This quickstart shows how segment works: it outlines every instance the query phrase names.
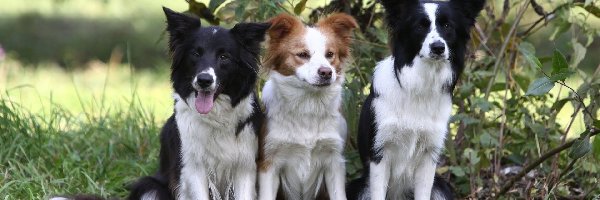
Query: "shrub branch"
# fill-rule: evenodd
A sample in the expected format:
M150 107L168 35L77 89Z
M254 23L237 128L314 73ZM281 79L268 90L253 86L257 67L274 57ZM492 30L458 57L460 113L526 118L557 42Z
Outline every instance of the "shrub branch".
M496 199L503 195L511 189L515 182L519 180L523 177L529 172L537 167L542 163L554 155L559 153L569 148L574 144L576 140L572 140L547 152L534 161L523 168L523 170L509 180L501 189L495 196ZM600 131L596 128L590 128L588 137L596 136Z

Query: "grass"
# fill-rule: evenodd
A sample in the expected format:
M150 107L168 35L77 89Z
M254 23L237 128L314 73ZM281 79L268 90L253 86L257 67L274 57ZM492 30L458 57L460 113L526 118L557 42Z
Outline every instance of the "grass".
M48 116L43 116L28 111L16 103L3 98L0 102L0 133L0 146L4 147L0 149L0 199L41 199L59 194L92 193L104 196L124 196L126 192L125 186L137 177L151 174L155 169L158 140L158 127L152 114L135 105L119 114L100 113L95 117L88 119L81 118L58 106L52 108Z
M135 72L124 66L113 66L97 63L85 70L66 73L59 68L48 66L37 69L23 69L18 63L10 61L0 62L0 136L0 199L45 199L52 195L85 193L109 196L125 197L127 192L125 186L140 176L153 174L157 165L158 144L158 134L164 120L171 114L172 105L167 73L144 71Z

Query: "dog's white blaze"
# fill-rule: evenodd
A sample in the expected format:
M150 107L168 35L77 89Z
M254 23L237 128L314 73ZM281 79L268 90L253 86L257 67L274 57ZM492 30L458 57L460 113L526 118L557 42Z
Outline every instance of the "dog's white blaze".
M305 38L307 48L311 51L311 58L309 62L300 67L295 76L284 76L275 71L271 71L269 79L264 86L262 99L267 110L268 124L264 150L271 162L268 170L259 172L259 199L264 200L274 200L279 186L289 195L287 199L314 199L318 193L324 183L332 200L346 200L345 189L345 161L342 154L345 142L347 129L345 120L339 111L342 101L342 95L343 76L336 77L330 86L316 88L305 83L301 78L315 84L318 77L318 68L323 66L332 68L333 73L337 73L325 58L327 38L315 28L308 28ZM283 177L280 184L279 176Z
M304 37L305 44L311 56L308 62L296 69L296 74L299 78L304 80L311 84L319 84L319 79L318 69L321 67L327 67L331 69L333 74L336 74L335 68L331 65L326 57L327 47L327 37L317 29L312 27L307 27L306 33ZM336 80L336 76L332 76L331 82L334 82Z
M375 91L379 96L373 100L373 107L375 115L377 133L375 139L374 147L385 147L382 160L379 164L371 163L370 193L374 199L402 199L405 191L409 189L415 189L415 199L430 199L434 173L439 150L443 148L444 141L447 131L447 123L451 113L451 96L441 89L452 79L452 72L450 64L444 61L433 61L416 57L413 61L413 65L403 67L398 75L399 83L394 74L394 61L391 56L377 64L373 80ZM387 194L382 194L382 191L387 191ZM394 188L389 190L383 188Z
M232 187L235 194L235 199L255 199L256 166L255 162L258 145L257 139L251 124L246 125L239 134L235 136L236 128L236 123L241 122L249 117L253 111L252 103L254 99L251 95L242 100L236 107L232 107L229 96L222 94L216 99L213 111L206 115L201 115L192 107L195 97L191 95L185 100L175 93L176 102L175 107L176 112L175 116L181 139L182 165L180 187L178 191L178 199L208 199L209 186L214 194L220 193L224 198L228 195L226 191ZM216 187L221 191L214 191Z
M192 84L193 88L199 91L204 89L211 90L211 91L216 89L217 85L217 78L214 68L210 67L208 69L204 70L197 75L204 74L208 74L212 77L213 81L213 83L207 88L200 88L198 84L197 83L197 78L193 78Z
M443 43L445 47L445 50L442 56L443 56L444 61L445 60L449 59L449 49L446 42L440 35L437 29L436 22L436 14L438 6L437 4L433 3L424 3L423 7L431 23L430 26L430 31L427 35L422 45L419 55L424 56L422 57L430 58L431 54L431 49L430 45L434 43L435 42L439 41Z

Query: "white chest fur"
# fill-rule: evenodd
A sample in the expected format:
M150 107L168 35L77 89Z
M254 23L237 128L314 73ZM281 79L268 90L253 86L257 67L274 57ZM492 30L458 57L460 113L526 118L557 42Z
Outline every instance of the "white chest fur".
M255 175L246 173L255 173L256 169L255 161L257 153L258 142L251 123L247 125L236 135L237 124L246 120L253 112L252 103L253 99L251 95L240 102L236 107L232 107L228 96L220 95L215 101L215 105L210 113L206 115L202 115L188 105L194 105L192 99L188 99L189 104L179 99L175 105L177 125L179 129L181 141L182 165L180 196L181 199L206 198L207 188L211 189L214 199L226 198L230 190L235 191L236 196L241 195L243 187L254 187L242 184L239 182L255 182ZM242 194L248 195L250 199L255 195L252 194ZM249 178L254 180L243 180Z
M396 179L411 179L415 169L420 159L437 159L437 155L443 144L447 131L447 125L451 112L452 105L451 100L451 95L444 91L443 87L452 80L452 71L449 64L433 63L416 58L412 66L406 66L398 73L398 80L395 76L393 58L390 57L379 63L376 69L373 82L375 91L379 96L374 99L373 104L377 131L374 147L384 147L384 160L392 166L405 165L404 170L392 172L390 185Z
M264 147L265 155L270 161L271 167L280 173L281 185L288 195L288 199L309 199L317 193L323 178L329 168L341 165L343 170L344 159L342 155L346 133L346 123L339 110L341 103L341 94L343 78L338 79L334 84L325 88L305 88L295 86L287 82L286 77L274 73L263 89L263 101L267 109L267 131ZM343 190L343 181L341 187L336 190Z

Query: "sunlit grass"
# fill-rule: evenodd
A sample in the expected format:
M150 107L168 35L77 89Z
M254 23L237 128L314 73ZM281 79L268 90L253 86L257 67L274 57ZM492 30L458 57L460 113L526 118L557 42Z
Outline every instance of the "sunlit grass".
M139 70L134 70L127 65L116 64L111 66L100 62L93 62L84 70L77 70L68 72L63 69L53 65L38 66L34 68L24 68L17 62L9 61L0 64L0 83L1 97L18 103L32 112L48 113L53 104L60 105L72 113L96 113L106 111L110 113L116 112L118 108L126 108L134 102L151 112L160 119L168 117L172 111L172 98L169 79L168 66L163 66L159 71Z

